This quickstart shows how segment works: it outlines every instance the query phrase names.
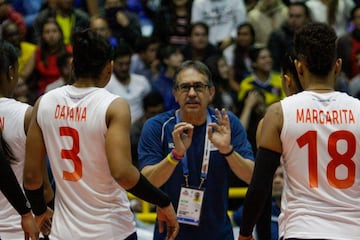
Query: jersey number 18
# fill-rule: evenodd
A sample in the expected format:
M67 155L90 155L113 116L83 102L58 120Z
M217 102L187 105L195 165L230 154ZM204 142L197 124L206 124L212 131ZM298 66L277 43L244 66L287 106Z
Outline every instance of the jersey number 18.
M333 132L329 135L328 142L327 146L329 155L331 158L327 166L326 173L328 183L332 186L336 188L343 189L351 187L355 181L355 163L352 159L354 156L356 148L356 141L355 137L351 132L343 130ZM308 131L296 140L300 148L305 147L303 146L308 145L308 156L309 176L309 180L310 188L318 188L318 170L317 131ZM342 179L337 178L336 174L336 170L341 164L347 168L347 174L346 178ZM347 148L344 153L340 153L337 148L337 143L339 140L343 140L347 142Z

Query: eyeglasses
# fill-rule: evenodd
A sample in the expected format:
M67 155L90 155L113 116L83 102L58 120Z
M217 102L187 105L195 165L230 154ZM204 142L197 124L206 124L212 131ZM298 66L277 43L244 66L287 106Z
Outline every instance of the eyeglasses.
M184 93L189 92L192 87L196 92L203 92L209 85L198 82L198 83L191 84L187 83L181 84L176 86L175 88L180 90L180 92Z

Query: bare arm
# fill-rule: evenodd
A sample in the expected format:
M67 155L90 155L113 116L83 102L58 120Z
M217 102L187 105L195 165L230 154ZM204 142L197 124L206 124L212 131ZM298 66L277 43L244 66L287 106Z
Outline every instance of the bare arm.
M236 152L234 152L234 153L227 157L226 158L227 161L230 167L237 177L241 179L247 183L250 183L251 180L254 167L254 161L247 159L243 158L241 155Z
M162 161L157 164L153 165L149 165L145 167L141 170L141 173L153 184L157 187L161 187L170 177L175 169L176 165L172 164L165 158Z
M30 121L30 125L28 130L26 142L26 155L24 167L24 188L31 190L39 189L43 183L44 175L43 177L44 171L44 167L46 164L45 159L46 155L46 151L42 132L38 124L37 119L37 113L40 99L38 99L33 110L33 113Z
M128 105L126 101L122 99L118 98L111 104L109 108L106 116L108 127L108 129L105 140L105 146L109 165L111 173L114 178L119 184L121 186L126 189L130 189L136 184L140 177L138 170L134 167L131 160L130 141L130 129L131 125L130 116L130 110Z
M258 142L259 147L261 147L280 153L282 152L282 145L280 137L282 127L283 123L283 117L282 110L280 102L271 105L268 109L263 121L267 124L262 124L261 128L260 137L259 144Z

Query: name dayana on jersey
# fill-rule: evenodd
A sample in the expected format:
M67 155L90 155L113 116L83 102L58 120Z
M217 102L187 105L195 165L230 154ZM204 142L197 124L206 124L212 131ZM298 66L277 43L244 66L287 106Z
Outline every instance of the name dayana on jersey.
M55 109L54 116L55 119L62 120L76 121L79 122L86 121L87 109L87 107L72 107L58 104Z

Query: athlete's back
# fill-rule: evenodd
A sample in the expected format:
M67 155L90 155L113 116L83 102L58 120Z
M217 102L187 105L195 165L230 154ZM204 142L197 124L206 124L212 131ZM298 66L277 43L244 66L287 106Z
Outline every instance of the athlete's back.
M341 92L319 93L306 91L280 101L283 113L283 126L281 132L281 139L283 151L282 158L282 164L284 168L284 188L282 202L282 212L279 219L280 225L280 233L285 239L291 237L301 238L352 239L356 236L360 237L360 229L359 225L360 215L360 177L359 173L360 167L360 130L359 126L360 120L360 101Z
M17 178L18 182L22 185L23 177L23 171L25 156L25 148L26 136L24 127L25 113L30 106L28 104L22 103L10 98L0 98L0 126L3 133L3 138L10 147L15 159L11 164L11 166ZM0 235L2 239L9 239L16 240L24 239L24 233L21 227L21 218L2 193L0 191Z
M40 101L37 118L40 127L43 133L46 148L56 184L55 205L54 215L51 235L51 239L121 239L125 238L135 231L133 216L130 210L126 191L115 181L110 172L105 149L105 137L107 133L106 113L109 106L117 97L100 88L93 87L89 88L78 88L71 86L65 86L45 94Z

